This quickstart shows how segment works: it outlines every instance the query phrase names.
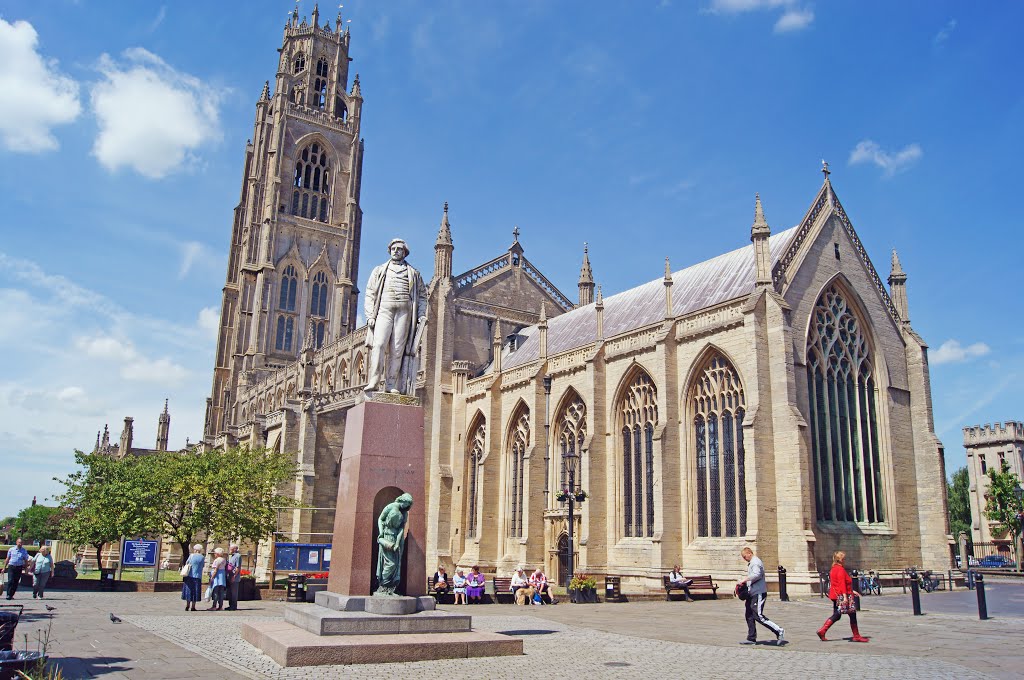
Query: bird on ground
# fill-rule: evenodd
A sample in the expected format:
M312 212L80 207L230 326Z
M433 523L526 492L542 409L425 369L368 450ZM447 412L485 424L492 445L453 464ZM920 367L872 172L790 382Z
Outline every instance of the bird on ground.
M55 610L57 608L50 605L45 605L46 610L51 612Z
M117 624L122 622L122 620L114 614L110 612L109 617L111 622Z

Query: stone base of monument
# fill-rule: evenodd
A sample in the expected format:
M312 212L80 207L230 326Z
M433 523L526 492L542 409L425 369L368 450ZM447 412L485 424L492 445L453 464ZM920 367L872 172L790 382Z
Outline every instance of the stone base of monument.
M242 637L284 667L321 665L401 662L523 654L523 640L498 634L472 631L470 616L435 610L432 597L375 597L347 596L322 591L316 595L316 604L289 605L285 610L284 621L248 623L242 626Z

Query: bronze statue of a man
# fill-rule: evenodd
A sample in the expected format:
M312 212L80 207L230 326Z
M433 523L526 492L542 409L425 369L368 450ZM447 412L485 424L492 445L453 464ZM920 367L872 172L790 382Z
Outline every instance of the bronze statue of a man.
M401 579L401 563L405 545L408 513L413 504L413 497L408 493L404 493L383 509L378 519L378 556L376 572L378 587L374 595L395 595Z
M404 240L395 238L389 244L390 260L372 270L365 290L364 311L368 326L366 345L370 348L366 392L381 390L414 396L417 365L416 354L426 320L427 292L421 274L405 261L410 251Z

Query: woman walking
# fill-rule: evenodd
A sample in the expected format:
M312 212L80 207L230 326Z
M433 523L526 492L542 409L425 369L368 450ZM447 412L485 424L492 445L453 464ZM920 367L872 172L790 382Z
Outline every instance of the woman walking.
M212 564L210 572L211 606L207 609L211 611L215 610L219 611L223 609L223 603L227 586L226 569L227 561L224 556L224 549L219 547L214 550L215 559Z
M829 596L833 605L833 614L816 633L822 641L826 641L826 633L830 627L840 619L843 613L848 613L853 636L851 641L866 643L869 639L861 636L858 627L854 597L860 596L852 590L852 579L844 567L845 555L844 551L835 551L833 558L833 563L830 573L830 581Z
M201 585L204 565L203 546L196 543L193 547L193 552L188 558L182 568L183 585L181 599L186 602L185 611L196 611L196 603L202 598Z
M33 582L33 598L44 598L45 587L53 569L53 560L50 554L50 547L44 545L40 549L34 559Z

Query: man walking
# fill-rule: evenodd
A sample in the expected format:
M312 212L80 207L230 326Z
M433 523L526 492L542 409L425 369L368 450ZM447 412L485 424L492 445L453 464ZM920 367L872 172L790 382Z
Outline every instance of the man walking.
M27 550L23 548L23 542L21 538L17 538L16 545L9 549L5 562L5 566L8 576L8 583L6 599L11 600L16 592L20 583L21 577L29 558Z
M764 616L763 610L767 595L764 566L762 561L755 556L751 548L745 547L741 552L741 556L748 564L748 575L746 579L740 581L738 585L747 584L749 596L745 603L745 616L748 627L747 638L740 644L756 644L756 634L755 620L776 635L776 644L781 645L784 641L784 629Z
M232 543L229 548L230 552L227 562L227 585L229 604L227 610L233 611L237 610L238 592L241 573L241 558L237 544Z

